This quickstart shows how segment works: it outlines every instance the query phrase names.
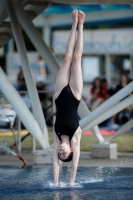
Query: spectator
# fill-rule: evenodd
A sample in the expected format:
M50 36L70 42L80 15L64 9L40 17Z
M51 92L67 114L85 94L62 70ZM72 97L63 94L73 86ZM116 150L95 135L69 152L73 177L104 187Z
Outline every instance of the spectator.
M17 79L16 82L13 83L13 84L17 91L26 91L27 89L25 79L23 72L22 66L21 65L19 71L17 75Z
M127 75L123 74L122 76L121 74L120 83L116 86L115 91L115 93L122 89L124 87L129 83L129 79Z
M19 90L22 90L20 91L25 90L23 91L27 90L25 79L24 74L21 66L20 69L20 70L17 77L17 80L19 84Z
M93 110L97 107L107 99L108 95L107 87L103 85L102 84L100 78L95 78L93 82L92 87L90 91L92 96L91 105L91 110Z
M104 77L102 80L101 78L101 83L103 87L103 88L107 88L107 90L108 98L112 96L114 93L114 88L112 86L108 85L107 81Z
M36 84L37 90L42 92L42 91L46 90L46 82L45 78L41 75L38 75L36 78ZM42 107L46 106L45 105L46 98L46 94L44 93L38 93L39 97Z
M120 124L118 125L122 125L124 124L131 119L132 113L132 106L129 106L123 110L122 111L115 115L114 119L115 123ZM116 86L115 93L117 92L126 86L129 82L128 76L124 74L122 75L121 76L120 83ZM124 97L124 99L128 97L130 94L128 96Z
M48 66L45 64L45 62L41 56L38 56L39 72L46 80L48 74L50 73Z

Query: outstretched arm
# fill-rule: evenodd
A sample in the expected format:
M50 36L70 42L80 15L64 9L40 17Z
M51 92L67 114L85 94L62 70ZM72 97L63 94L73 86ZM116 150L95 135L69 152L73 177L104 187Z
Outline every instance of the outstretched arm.
M53 166L54 180L55 185L58 185L59 171L59 163L58 152L58 148L60 144L58 139L55 133L54 134L54 142L53 157Z
M71 187L74 183L76 175L78 163L80 154L80 139L76 140L77 139L74 139L73 144L73 155L72 164L70 178L70 185Z

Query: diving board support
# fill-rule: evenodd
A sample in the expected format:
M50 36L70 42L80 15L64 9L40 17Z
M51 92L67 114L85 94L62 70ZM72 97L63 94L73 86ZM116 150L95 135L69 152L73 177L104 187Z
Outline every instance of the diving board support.
M130 105L133 104L133 95L130 96L118 103L113 107L108 110L94 120L88 125L84 128L83 127L83 131L85 131L91 128L97 124L99 124L110 117L124 109Z
M18 2L19 1L15 2L16 11L18 18L19 21L21 25L30 39L32 43L33 43L37 50L48 65L50 69L50 70L54 76L55 77L56 77L58 72L59 66L57 60L55 58L52 54L49 48L42 38L39 32L34 25L25 11L22 7L20 3Z
M20 58L21 58L22 66L24 73L25 78L28 91L30 98L31 103L32 105L33 113L38 123L43 135L48 144L49 143L48 138L48 133L42 110L37 91L31 70L28 60L27 53L26 55L26 50L19 24L17 17L16 10L17 10L13 0L6 0L6 4L9 17L10 17L13 33L16 43ZM15 3L17 2L16 0ZM25 22L26 24L26 21Z
M103 113L109 109L110 109L115 105L122 99L128 95L133 91L133 81L130 83L118 92L103 103L87 116L82 119L81 120L80 124L83 128L87 126L88 127L89 125L87 124L89 124L95 120L96 118L100 117Z
M81 128L84 133L84 128L81 123L82 119L84 119L84 117L88 116L90 113L91 115L91 113L85 104L85 103L81 98L81 101L78 108L78 113L81 115L79 115L81 119L79 122ZM104 143L105 141L105 140L101 134L97 125L96 125L92 127L91 128L91 129L94 134L97 138L100 144Z

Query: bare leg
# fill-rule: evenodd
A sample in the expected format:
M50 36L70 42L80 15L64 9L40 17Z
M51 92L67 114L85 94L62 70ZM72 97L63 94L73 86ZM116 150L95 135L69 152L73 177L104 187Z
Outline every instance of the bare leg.
M70 86L75 97L79 100L81 99L82 89L83 85L82 74L81 66L81 62L83 47L83 25L85 17L85 14L81 11L79 11L78 14L78 34L75 46L75 49L72 62L72 66L70 80Z
M55 85L55 98L57 98L63 88L67 85L68 85L70 76L70 69L71 67L73 54L75 45L76 37L76 31L78 20L78 11L76 10L72 12L72 15L73 23L69 38L66 50L64 59L63 64L60 68L58 73Z

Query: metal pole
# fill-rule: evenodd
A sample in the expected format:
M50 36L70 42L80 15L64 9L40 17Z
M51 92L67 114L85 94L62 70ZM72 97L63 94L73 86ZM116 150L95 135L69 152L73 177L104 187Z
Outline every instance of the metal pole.
M43 136L39 126L35 119L25 104L20 96L16 90L9 81L7 77L1 68L0 66L0 88L6 98L16 112L22 122L26 128L34 137L38 140L42 147L44 149L48 147L49 147L49 141L48 143L45 139L44 141L44 136Z
M105 141L108 142L114 138L120 135L121 134L122 134L129 130L133 127L133 119L132 119L127 122L127 123L120 127L120 129L112 136Z
M94 112L89 113L91 114L87 116L82 119L81 120L80 124L82 128L86 127L89 124L94 120L101 115L107 110L109 109L116 104L122 99L126 96L130 94L133 90L133 81L130 83L114 95L112 97L107 100L93 111Z
M35 137L32 136L31 138L32 146L32 152L35 152L36 148L36 141ZM33 113L32 107L31 109L31 113Z
M10 53L14 52L14 40L12 38L10 41L9 39L8 46L8 53Z
M117 104L113 107L108 110L108 111L103 113L102 115L98 117L90 123L90 124L83 128L84 131L91 128L95 125L100 123L111 116L112 116L125 108L133 103L133 95L130 96L124 100Z
M46 25L43 29L43 38L47 45L50 47L51 43L50 42L51 33L51 29L49 25Z
M21 152L21 122L18 116L18 151Z
M36 140L33 136L32 138L32 152L35 152L36 148Z
M110 55L106 54L105 55L105 71L108 84L110 84L111 81L110 80L111 76L110 78Z
M40 36L40 34L31 21L27 15L24 10L21 6L19 2L15 2L17 3L15 4L17 9L16 10L19 21L25 31L30 39L31 39L32 43L33 43L37 50L49 66L50 70L54 76L55 78L57 75L58 71L60 67L54 56L51 53L48 47ZM89 111L87 107L84 103L83 100L81 100L80 105L79 114L80 118L81 118L89 114ZM93 131L95 135L98 139L101 142L105 141L101 134L100 133L98 127L94 127Z
M30 98L30 99L32 106L34 115L37 121L44 136L48 143L48 133L41 106L37 92L35 84L29 64L26 52L25 44L24 43L20 28L20 26L17 19L16 11L13 0L6 0L7 9L11 22L12 28L16 43L17 47L22 63L22 65L27 85ZM25 23L26 25L26 20Z
M130 77L132 80L133 76L133 54L130 54L130 60L131 64L130 68L131 66L130 71Z

